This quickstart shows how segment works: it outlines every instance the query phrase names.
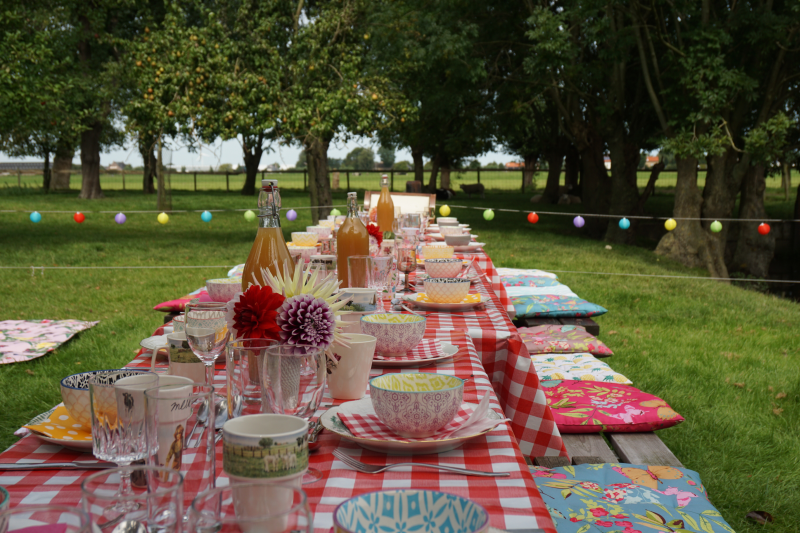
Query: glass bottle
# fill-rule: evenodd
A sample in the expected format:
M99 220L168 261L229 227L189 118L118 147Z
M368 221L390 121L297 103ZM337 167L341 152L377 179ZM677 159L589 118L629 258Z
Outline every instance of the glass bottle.
M383 175L381 178L381 190L377 205L377 218L378 226L381 232L391 232L394 219L394 206L389 189L389 179L387 175Z
M262 269L267 269L274 275L283 270L284 263L289 261L289 267L293 270L295 265L287 246L280 225L280 217L281 201L277 181L264 179L258 199L259 215L259 228L254 242L243 269L242 286L243 291L247 289L250 283L266 285L266 280L262 278Z
M339 287L344 288L349 287L348 270L348 259L350 256L363 255L369 255L369 235L366 228L358 216L357 207L357 193L353 192L348 192L347 199L348 212L346 218L339 229L336 237L338 278L341 283Z

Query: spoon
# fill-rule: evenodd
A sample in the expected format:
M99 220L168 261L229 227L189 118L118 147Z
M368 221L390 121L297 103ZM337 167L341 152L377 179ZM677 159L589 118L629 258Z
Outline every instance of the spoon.
M198 409L196 421L186 441L188 443L192 441L193 437L198 425L202 422L204 426L208 415L208 402L204 401Z
M140 522L136 520L128 520L118 524L112 531L112 533L147 533L147 528Z

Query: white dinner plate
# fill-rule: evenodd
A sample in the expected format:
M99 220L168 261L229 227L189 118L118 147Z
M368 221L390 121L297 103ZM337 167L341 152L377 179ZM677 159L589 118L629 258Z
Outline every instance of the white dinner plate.
M451 312L466 311L474 309L483 303L482 296L478 294L480 298L477 302L461 303L446 303L420 302L416 300L416 294L405 294L403 299L414 304L423 310Z
M48 443L58 445L71 450L92 453L92 441L84 441L64 440L52 438L36 432L32 431L32 435Z
M339 436L345 440L353 442L366 449L382 453L397 455L428 454L445 452L458 448L469 440L483 435L492 430L485 430L472 435L448 439L412 442L401 442L355 437L338 417L340 406L334 406L321 415L319 420L323 427ZM350 410L365 414L375 413L372 404L370 397L348 403ZM490 408L488 414L490 419L499 420L505 418ZM476 409L478 404L466 404Z
M426 366L452 358L458 351L458 347L449 343L440 341L444 355L437 357L422 359L390 360L373 359L372 367L388 368L407 367Z
M474 252L485 246L485 243L473 242L468 245L460 246L454 246L454 252Z

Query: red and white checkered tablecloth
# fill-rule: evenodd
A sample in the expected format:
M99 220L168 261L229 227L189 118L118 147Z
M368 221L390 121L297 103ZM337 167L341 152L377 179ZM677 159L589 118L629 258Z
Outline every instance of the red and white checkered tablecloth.
M492 526L511 531L541 529L549 533L556 531L510 428L505 422L486 435L472 439L456 450L439 454L408 456L391 456L362 449L356 444L344 441L334 434L323 432L320 437L320 449L311 454L310 465L323 473L323 481L303 486L314 514L315 532L326 533L332 525L332 513L338 504L354 496L370 491L413 487L440 490L472 499L484 506L490 514ZM44 503L80 504L80 482L90 473L78 471L24 471L0 473L0 485L6 486L11 494L12 505ZM491 398L490 406L497 411L501 409L474 345L466 331L428 331L425 336L454 344L460 349L453 359L438 365L419 368L389 369L373 369L373 375L389 372L435 372L466 378L464 401L475 403L488 392ZM469 477L440 471L397 469L378 474L362 474L348 468L331 454L336 448L343 448L350 455L365 462L378 465L409 461L445 464L494 472L509 472L511 476L503 478ZM45 443L33 436L27 436L0 455L0 462L55 462L92 459L90 454L82 454ZM217 447L218 485L227 484L226 476L221 471L221 442ZM188 480L185 485L185 498L187 505L198 492ZM149 355L140 355L128 366L149 367ZM224 389L224 372L218 364L215 384ZM326 397L322 404L337 403Z

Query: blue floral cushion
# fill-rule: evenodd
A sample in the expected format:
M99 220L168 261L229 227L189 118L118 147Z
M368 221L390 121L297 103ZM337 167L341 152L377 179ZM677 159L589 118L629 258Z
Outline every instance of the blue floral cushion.
M607 463L603 464L569 466L557 468L530 467L534 478L559 533L648 533L653 532L708 533L735 532L709 501L699 476L696 472L682 468Z
M510 296L511 302L515 309L517 318L550 317L590 317L605 314L607 309L580 298L555 295L526 295L524 296Z
M522 275L513 275L501 276L501 281L504 286L509 287L550 287L560 285L560 282L556 279L546 277L524 274Z

